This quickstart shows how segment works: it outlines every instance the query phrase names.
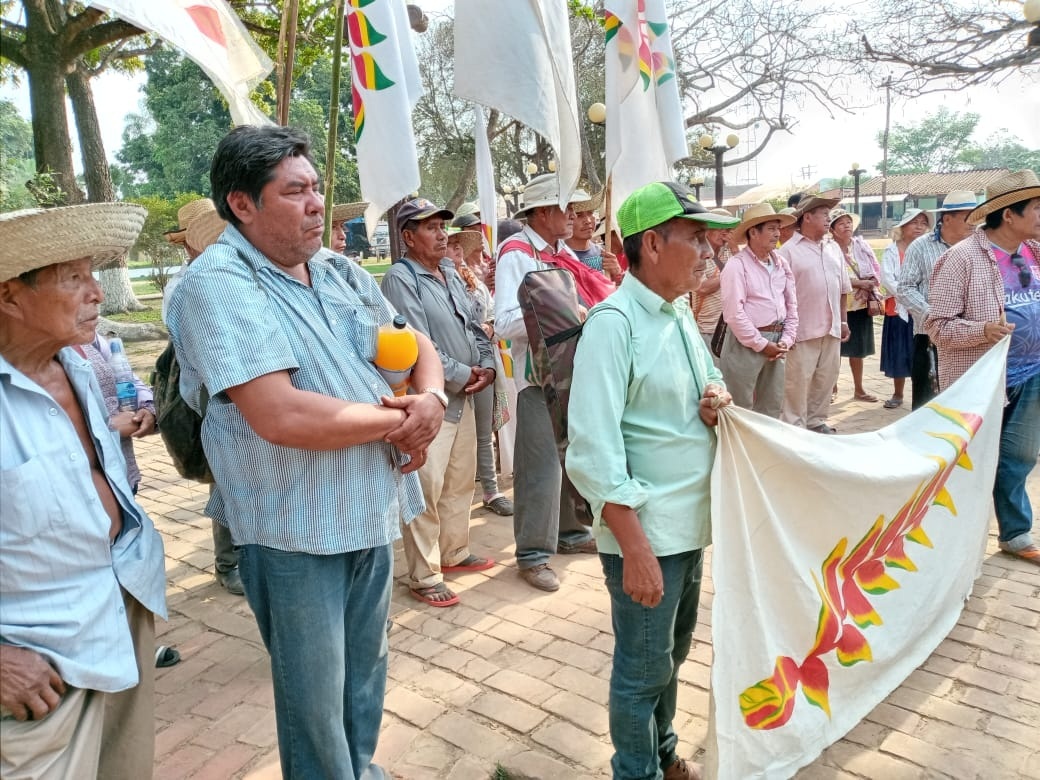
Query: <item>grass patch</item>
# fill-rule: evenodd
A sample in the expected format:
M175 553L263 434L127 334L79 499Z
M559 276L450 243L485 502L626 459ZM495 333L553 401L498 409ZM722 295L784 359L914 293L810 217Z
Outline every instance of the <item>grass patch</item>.
M496 764L496 768L489 780L512 780L513 776L500 764Z
M143 295L156 294L160 292L158 286L148 279L131 279L131 285L135 295Z
M111 314L105 316L109 319L120 322L140 324L148 323L162 326L161 306L149 306L141 311Z

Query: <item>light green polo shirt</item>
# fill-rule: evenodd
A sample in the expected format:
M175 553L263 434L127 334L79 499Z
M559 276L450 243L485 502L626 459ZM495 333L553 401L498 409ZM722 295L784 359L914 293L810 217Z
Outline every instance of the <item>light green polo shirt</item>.
M706 383L723 384L721 374L712 362L685 297L668 303L629 273L616 293L592 309L578 344L569 407L569 444L566 460L567 472L580 493L589 500L595 517L594 529L600 552L621 554L616 539L601 521L605 502L635 508L655 555L661 557L703 548L710 543L710 477L717 435L699 419L699 402Z

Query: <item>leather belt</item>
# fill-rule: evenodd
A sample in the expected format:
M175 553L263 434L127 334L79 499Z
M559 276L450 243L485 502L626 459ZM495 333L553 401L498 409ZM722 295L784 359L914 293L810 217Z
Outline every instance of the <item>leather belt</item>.
M784 322L779 322L770 325L756 328L759 332L777 333L782 333L784 328Z

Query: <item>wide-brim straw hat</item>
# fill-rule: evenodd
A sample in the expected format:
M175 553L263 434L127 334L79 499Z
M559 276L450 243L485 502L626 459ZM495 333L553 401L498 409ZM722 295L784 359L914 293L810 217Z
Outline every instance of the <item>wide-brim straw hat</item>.
M741 219L735 216L725 208L719 207L715 207L702 214L696 215L696 220L704 224L707 229L721 230L732 229L736 228L740 223Z
M95 269L103 267L125 254L134 244L145 222L147 210L138 204L112 202L87 204L48 209L30 209L0 214L0 281L6 281L32 270L69 261L90 258Z
M167 241L174 244L182 244L186 241L187 230L193 219L204 213L215 211L215 206L210 198L200 198L188 202L178 210L178 227L165 232L164 235Z
M1031 170L1025 169L1010 174L987 187L985 195L986 199L966 217L967 221L972 224L982 223L989 214L1016 203L1040 197L1040 181L1035 173Z
M947 212L964 211L970 211L975 209L978 205L975 192L964 190L956 190L946 194L942 206L928 211L938 214Z
M200 213L193 217L187 228L185 239L185 244L195 251L200 253L212 244L216 242L227 226L227 222L220 217L211 203L211 208Z
M800 217L807 212L823 206L832 209L840 202L840 198L823 198L817 195L805 195L799 202L795 210L795 216Z
M600 192L586 200L574 202L572 199L571 204L576 212L585 212L598 211L601 207L604 201L605 195L605 190L601 190Z
M336 223L354 219L362 216L369 206L369 202L354 202L343 204L337 204L333 206L331 214L331 222Z
M828 226L832 229L835 222L842 217L847 216L851 218L853 233L858 229L861 221L859 215L848 211L842 208L833 208L829 214Z
M560 196L559 180L556 173L548 173L534 178L526 185L524 193L524 205L513 214L513 218L525 216L532 210L540 207L559 206ZM586 191L577 188L572 194L568 202L571 205L593 200Z
M457 243L461 245L464 255L468 255L472 252L478 249L483 249L484 243L483 233L471 230L458 230L448 234L448 243Z
M917 208L911 208L906 210L901 218L895 227L901 228L908 224L922 214L925 216L929 229L932 225L932 219L927 211Z
M751 206L742 216L741 221L733 230L732 239L741 242L745 242L748 229L757 225L772 221L778 221L781 227L793 224L796 220L795 215L777 213L769 203L762 203Z

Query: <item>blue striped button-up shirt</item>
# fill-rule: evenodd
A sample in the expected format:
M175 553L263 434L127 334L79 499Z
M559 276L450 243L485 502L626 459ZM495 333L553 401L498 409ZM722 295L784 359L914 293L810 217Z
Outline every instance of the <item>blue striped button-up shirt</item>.
M155 614L165 617L165 573L162 541L146 514L133 499L117 434L108 428L108 415L91 365L68 347L58 354L80 405L101 466L119 504L124 525L114 544L109 543L111 521L101 503L81 441L65 410L44 390L0 355L0 642L34 649L49 660L65 682L75 687L110 692L128 689L139 682L135 655L120 586Z
M235 544L258 544L283 550L319 554L334 554L385 545L399 536L399 519L409 520L424 508L417 474L400 474L401 453L381 440L329 452L278 446L259 437L224 391L269 373L286 370L296 388L350 401L375 404L391 391L373 365L378 325L391 321L394 312L369 274L353 262L323 249L308 262L311 286L300 283L270 262L231 225L188 269L170 301L168 323L181 367L181 393L197 410L200 381L210 393L203 429L203 445L218 487L206 511L229 526Z

